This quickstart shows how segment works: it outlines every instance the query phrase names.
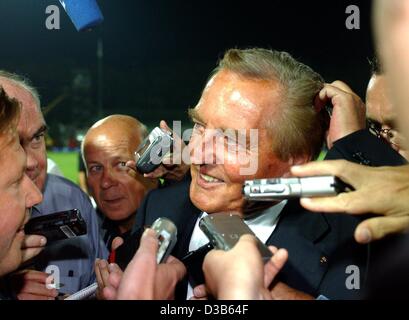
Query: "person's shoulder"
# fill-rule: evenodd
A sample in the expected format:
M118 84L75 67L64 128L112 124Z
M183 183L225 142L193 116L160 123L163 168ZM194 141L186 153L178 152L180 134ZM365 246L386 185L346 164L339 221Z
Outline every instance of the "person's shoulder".
M71 181L66 178L52 174L48 174L46 186L46 189L52 190L53 192L58 194L62 193L63 195L72 199L78 198L82 199L86 199L88 204L89 199L88 195L84 193L78 185Z
M164 198L172 198L176 197L176 199L184 198L185 196L189 194L189 190L191 181L190 175L188 175L182 180L178 182L175 182L169 185L155 189L149 192L149 194L150 200L159 198L163 199Z
M284 223L287 227L296 230L308 238L317 240L318 238L323 243L327 242L332 243L341 242L353 238L354 231L357 225L362 221L362 217L354 215L348 215L340 213L311 212L301 206L298 199L289 200L280 219L282 224Z
M143 202L137 212L136 221L135 225L139 226L153 223L158 217L165 217L169 218L178 226L184 225L188 219L185 217L190 217L195 213L201 211L195 207L191 201L189 195L189 191L191 179L189 175L181 181L168 186L150 191L146 196Z
M352 133L334 142L333 148L329 150L324 160L333 160L342 159L370 166L380 166L391 165L391 166L407 164L407 161L385 141L376 137L366 129L363 129Z
M60 185L66 187L64 188L69 188L74 190L77 191L83 192L80 187L75 184L75 183L68 179L60 176L54 175L56 174L49 173L47 179L47 186L51 186L52 187L57 185L60 186Z
M55 206L54 211L61 211L68 210L68 208L76 208L80 210L81 214L88 224L94 221L98 225L98 217L92 204L89 196L81 190L81 188L71 181L65 178L51 174L49 174L47 178L47 189L52 191L48 191L47 197L48 201L44 202L43 206L48 207L51 205Z

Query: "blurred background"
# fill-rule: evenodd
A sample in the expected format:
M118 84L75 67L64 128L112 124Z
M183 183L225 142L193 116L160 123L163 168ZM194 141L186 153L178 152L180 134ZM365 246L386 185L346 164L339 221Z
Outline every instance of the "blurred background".
M327 82L339 79L348 83L363 99L370 72L367 59L374 55L370 15L371 2L366 0L356 1L311 1L289 0L250 1L212 0L201 1L169 0L97 0L105 19L104 24L91 31L78 33L57 0L0 0L0 68L27 76L40 91L42 106L49 129L47 141L49 156L57 162L66 177L77 183L78 161L78 149L81 140L88 127L97 120L107 115L120 113L135 116L152 129L163 119L171 126L173 120L182 121L183 129L190 126L186 110L196 104L209 74L226 49L234 47L242 48L255 46L287 51L323 75ZM59 5L61 14L60 30L48 30L45 25L47 16L45 12L48 5ZM360 30L348 30L344 24L349 15L344 11L352 3L360 8Z

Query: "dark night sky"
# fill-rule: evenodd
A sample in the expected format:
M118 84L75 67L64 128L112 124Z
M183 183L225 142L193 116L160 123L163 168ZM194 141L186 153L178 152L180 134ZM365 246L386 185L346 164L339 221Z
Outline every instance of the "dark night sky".
M71 85L75 69L89 72L92 87L86 92L65 100L47 115L47 122L53 126L59 123L83 118L78 126L86 127L95 120L96 108L96 81L97 77L96 46L97 36L101 35L104 42L104 113L130 113L152 126L161 118L172 120L186 119L185 109L196 103L205 80L226 48L260 46L287 51L322 74L327 81L338 79L346 81L362 96L369 76L367 58L373 55L372 35L370 29L370 0L305 1L297 0L243 1L131 0L98 0L106 20L101 28L84 34L77 32L63 10L61 10L61 30L47 30L45 26L45 7L50 4L58 4L58 0L0 0L0 68L22 73L30 77L38 88L46 105ZM347 16L345 9L350 4L357 4L361 11L361 30L346 30L345 23Z

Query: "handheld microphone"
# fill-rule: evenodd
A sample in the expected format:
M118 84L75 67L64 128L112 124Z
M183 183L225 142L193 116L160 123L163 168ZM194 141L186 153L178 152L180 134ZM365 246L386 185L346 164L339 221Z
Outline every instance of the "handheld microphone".
M355 190L351 186L345 183L335 176L315 176L317 177L293 178L274 178L270 179L246 180L243 186L243 194L247 200L258 201L270 201L302 197L311 197L334 196L341 192L345 192Z
M177 241L177 227L172 221L166 218L159 218L154 221L151 227L156 233L159 244L157 255L157 263L165 262L172 251ZM116 262L123 271L135 255L135 253L139 247L141 237L145 228L139 227L124 239L124 243L113 252L111 251L110 262Z
M104 18L96 0L59 0L64 9L67 13L74 25L77 31L81 31L88 30L98 25L103 22Z

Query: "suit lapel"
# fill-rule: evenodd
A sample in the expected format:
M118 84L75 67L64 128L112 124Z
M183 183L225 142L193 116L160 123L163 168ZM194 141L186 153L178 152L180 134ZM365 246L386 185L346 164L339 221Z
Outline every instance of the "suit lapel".
M190 240L194 229L195 224L197 220L200 215L201 211L193 206L191 203L191 208L185 211L186 217L178 226L178 241L174 251L175 256L178 258L182 258L188 253L189 249Z
M184 210L183 214L185 218L180 220L178 224L178 240L172 254L176 257L180 259L184 257L188 253L189 249L190 240L194 229L195 224L201 212L201 211L194 206L190 200L186 203L186 210ZM179 282L176 288L175 293L175 300L185 300L187 295L188 279L188 274L183 280Z
M313 295L316 294L321 281L327 269L328 256L322 243L326 235L330 230L330 226L323 215L311 213L300 207L298 201L289 201L281 214L279 222L275 230L268 240L267 244L287 249L289 253L289 260L279 275L279 280L294 288Z

